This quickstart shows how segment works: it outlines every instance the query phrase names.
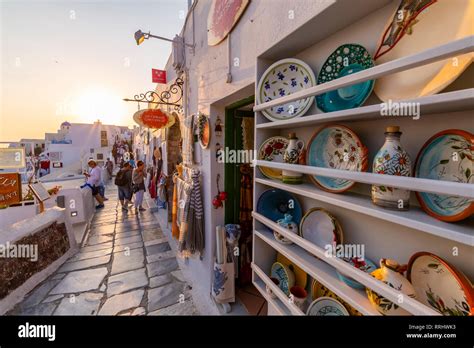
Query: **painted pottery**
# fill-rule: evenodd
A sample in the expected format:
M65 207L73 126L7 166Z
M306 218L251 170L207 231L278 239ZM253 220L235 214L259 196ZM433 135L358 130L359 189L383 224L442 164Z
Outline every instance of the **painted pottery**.
M275 222L280 219L284 218L285 214L290 214L296 224L300 223L302 216L302 209L298 200L291 194L285 191L277 189L271 189L262 193L257 203L257 212L263 215L269 219Z
M311 296L312 300L314 300L321 297L328 297L333 298L340 302L347 309L351 316L362 316L362 314L343 300L333 292L319 282L314 279L312 280L311 289Z
M283 218L278 220L277 219L277 224L282 227L293 233L298 234L298 226L293 220L292 216L289 214L285 214ZM275 238L280 244L290 245L294 243L276 231L273 232Z
M295 276L293 272L286 266L279 262L275 262L271 268L271 277L278 279L280 288L286 295L290 296L290 289L295 283Z
M385 45L382 50L386 51L386 47L393 47L381 56L381 50L377 49L376 60L377 65L403 58L470 36L474 34L474 0L468 0L456 1L453 7L453 1L437 1L427 6L428 1L408 0L403 0L400 6L390 18L380 40L380 45ZM397 100L402 100L435 94L442 90L450 84L464 72L472 62L474 53L470 52L456 57L452 57L415 68L383 76L378 78L374 90L377 95L382 101Z
M211 4L207 19L208 45L213 46L217 45L226 38L245 11L246 8L250 2L250 0L228 0L224 1L213 1Z
M430 179L472 184L474 181L474 134L461 130L455 129L451 129L437 133L424 144L417 157L414 172L415 177ZM451 222L463 220L474 214L474 200L463 197L442 195L433 193L416 192L417 198L422 208L430 215L440 220Z
M283 156L288 145L288 139L284 137L279 136L275 136L267 139L263 142L259 149L257 158L259 160L263 160L282 163L284 163ZM279 169L270 168L262 166L258 166L263 175L271 179L282 180L282 171Z
M413 255L410 259L408 267L407 276L415 289L417 298L421 302L434 309L444 315L457 316L463 316L474 315L474 292L473 285L465 275L441 258L433 254L426 252L420 252Z
M266 293L272 298L277 298L277 296L276 296L268 285L266 285ZM270 278L273 283L279 287L280 282L279 279L272 277Z
M330 248L332 250L334 246L343 242L343 235L342 228L335 217L327 211L322 208L311 208L304 216L300 225L300 234L303 238L324 249Z
M385 137L386 136L385 142L376 155L373 161L373 173L388 175L404 176L409 177L412 175L411 161L409 155L403 148L400 142L401 133L399 127L395 126L386 127ZM373 203L379 206L386 208L398 210L409 210L409 205L410 191L408 190L383 186L372 185L371 195Z
M311 68L303 61L292 58L278 61L270 66L264 73L259 81L256 98L258 105L281 97L290 95L302 90L312 87L316 85L316 80L315 75ZM291 119L302 116L307 112L314 100L314 96L262 110L262 114L271 121Z
M298 164L299 160L304 148L304 142L296 137L296 133L290 133L288 140L288 145L285 150L283 158L285 163L292 164ZM292 184L301 184L303 175L297 172L284 170L282 172L282 179L283 183Z
M202 148L205 149L209 146L210 138L210 122L208 117L203 114L199 113L197 120L198 141Z
M378 268L372 261L368 259L348 258L343 258L344 261L349 263L360 270L370 274ZM358 289L364 290L366 286L356 281L347 275L340 271L336 270L338 276L340 280L341 280L349 286L353 288Z
M314 134L308 144L307 149L307 156L306 163L311 166L342 170L357 171L366 171L368 164L367 155L368 157L368 150L361 142L357 135L350 129L341 125L333 125L323 127ZM310 177L313 182L323 190L334 193L340 193L350 189L356 183L352 181L315 175Z
M290 288L290 299L292 299L294 304L298 307L298 308L303 309L308 295L307 291L302 287L297 285L296 285Z
M312 316L349 316L347 309L340 302L333 298L329 297L320 297L311 303L307 311L307 315Z
M410 282L402 275L407 267L399 265L396 261L387 259L381 259L380 264L380 268L371 273L372 276L409 297L414 298L416 297L415 290ZM410 315L410 313L389 300L379 295L369 288L366 288L368 298L373 307L383 315Z
M302 270L299 266L280 253L278 253L277 256L277 262L279 262L287 266L295 275L295 285L305 288L307 284L307 277L308 279L306 272Z
M349 75L365 70L374 66L373 58L363 46L356 44L345 44L338 47L327 59L320 70L317 82L318 85ZM374 80L370 80L353 85L351 85L316 96L316 100L318 108L325 112L330 112L358 107L366 101L372 91L374 84Z

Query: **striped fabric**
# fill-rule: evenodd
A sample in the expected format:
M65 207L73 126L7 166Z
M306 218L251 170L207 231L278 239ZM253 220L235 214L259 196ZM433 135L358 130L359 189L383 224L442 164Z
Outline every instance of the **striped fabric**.
M188 216L188 232L186 240L186 246L192 254L199 252L202 257L202 252L204 249L204 221L203 217L204 213L201 191L200 175L199 171L193 170L191 178L192 180L192 190L190 200Z

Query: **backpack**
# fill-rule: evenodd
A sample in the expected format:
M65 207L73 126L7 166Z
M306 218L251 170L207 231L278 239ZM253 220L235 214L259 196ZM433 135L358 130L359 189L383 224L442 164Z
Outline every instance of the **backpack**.
M115 181L115 185L120 186L124 186L128 183L125 174L125 170L120 170L116 175Z

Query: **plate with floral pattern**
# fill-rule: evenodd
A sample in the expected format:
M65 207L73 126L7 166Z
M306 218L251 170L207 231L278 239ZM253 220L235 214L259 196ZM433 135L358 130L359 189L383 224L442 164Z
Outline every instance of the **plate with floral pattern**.
M308 144L307 148L306 163L311 166L343 170L356 171L366 171L368 167L368 150L361 142L357 135L350 128L340 125L330 125L322 128L314 134ZM310 177L313 182L321 188L326 191L334 193L340 193L350 189L356 183L350 180L312 175Z
M311 87L316 86L316 77L310 66L298 59L288 58L276 62L269 67L264 73L259 81L257 89L257 104L259 104L280 98ZM314 96L262 110L262 114L271 121L291 119L302 116L307 112L314 100Z
M340 302L333 298L329 297L320 297L311 303L307 311L307 316L350 316L347 310Z
M288 145L288 139L284 137L279 136L275 136L267 139L263 142L259 149L257 158L259 160L263 160L275 162L284 163L283 156L286 149ZM263 175L271 179L282 180L282 170L278 169L271 168L259 166L259 168Z
M474 135L466 131L455 129L451 129L437 133L425 143L417 156L414 173L415 177L463 183L474 184ZM416 192L416 196L422 208L430 215L440 220L451 222L462 220L474 214L474 200L466 197L450 196L432 193L420 192Z
M363 46L356 44L345 44L340 46L327 58L320 71L318 76L317 85L321 84L368 69L374 66L374 62L370 54ZM374 84L374 79L356 84L344 87L316 96L316 101L318 108L325 112L330 112L358 107L364 103L372 92Z
M356 257L351 258L345 257L341 259L362 271L370 274L378 268L375 263L368 259L360 259ZM341 280L349 286L353 288L364 290L365 286L362 284L354 280L354 279L336 269L336 272L340 280Z
M472 283L468 280L466 276L452 266L441 258L433 254L426 252L420 252L413 255L410 259L408 266L407 277L410 281L415 289L416 293L416 298L421 302L433 308L437 311L444 315L455 316L466 316L474 314L474 291Z

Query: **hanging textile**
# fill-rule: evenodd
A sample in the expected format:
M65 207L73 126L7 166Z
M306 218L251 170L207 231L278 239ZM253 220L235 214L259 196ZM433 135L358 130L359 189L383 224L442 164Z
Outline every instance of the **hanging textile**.
M183 123L184 127L183 138L182 148L182 152L183 164L186 166L190 166L194 164L194 115L186 117Z
M239 275L239 283L242 285L247 284L251 282L251 262L252 240L252 221L253 199L253 187L252 170L248 164L245 164L240 167L241 178L240 199L240 204L239 221L242 233L239 242L239 246L241 251L239 261L240 266Z
M204 224L203 213L204 215L201 190L200 175L199 171L193 170L191 175L192 187L188 216L188 231L186 241L186 248L193 254L198 251L202 256L202 252L204 249Z
M167 184L166 186L167 180L167 176L163 173L162 172L158 181L157 196L157 198L156 196L158 208L165 209L166 209L167 197Z
M177 181L178 177L182 177L182 173L183 169L181 164L180 164L176 166L176 173L173 174L173 191L172 212L172 223L171 221L172 227L172 234L173 238L178 239L179 239L179 228L177 222L178 200L177 185Z

